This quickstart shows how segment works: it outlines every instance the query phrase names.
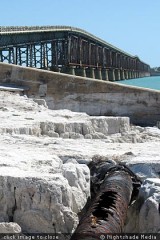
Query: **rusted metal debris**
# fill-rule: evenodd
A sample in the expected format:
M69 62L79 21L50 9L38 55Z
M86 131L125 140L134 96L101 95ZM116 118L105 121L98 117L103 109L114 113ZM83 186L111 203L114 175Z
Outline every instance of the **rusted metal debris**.
M79 224L75 232L71 238L71 240L81 240L100 239L100 234L122 233L127 214L127 210L130 203L136 196L138 192L141 183L134 173L125 166L123 165L117 164L113 161L107 162L100 162L92 162L90 166L91 174L91 185L92 191L91 202L89 207L87 211L81 219Z

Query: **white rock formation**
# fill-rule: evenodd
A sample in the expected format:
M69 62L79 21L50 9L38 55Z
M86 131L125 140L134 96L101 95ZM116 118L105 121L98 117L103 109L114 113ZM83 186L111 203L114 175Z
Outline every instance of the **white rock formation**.
M150 177L159 177L160 168L159 166L160 154L159 150L160 144L160 129L156 128L145 128L132 126L130 127L128 118L112 117L91 117L84 113L76 113L66 110L55 111L47 109L44 102L37 100L38 104L31 99L11 93L5 92L0 92L0 221L5 222L16 221L21 227L23 232L41 232L50 233L59 231L69 233L75 228L78 222L78 214L84 206L90 194L90 173L87 165L92 159L96 155L117 161L121 161L127 164L136 173L143 179ZM132 226L136 225L138 210L132 216L135 214L135 222L132 221ZM132 227L132 231L137 228Z
M97 139L106 138L108 134L114 133L125 132L129 130L129 118L125 117L91 117L84 113L74 113L68 110L60 110L54 111L46 109L46 102L42 99L32 100L22 96L15 94L11 94L7 92L1 92L1 98L4 99L0 101L1 122L0 125L0 133L20 134L35 135L35 136L44 135L52 137L77 138L88 138L88 134L91 138L95 138ZM17 124L14 124L15 120Z
M7 223L9 222L0 222L0 233L6 234L9 233L13 234L14 233L21 233L21 228L17 223L11 222Z
M61 160L55 155L52 156L44 153L42 157L38 156L35 159L33 155L28 157L20 154L20 159L13 157L13 162L6 161L6 158L1 157L0 182L0 211L1 221L13 221L19 224L24 232L40 232L47 233L45 232L54 233L55 231L61 231L65 233L70 232L74 229L78 221L77 214L85 204L90 193L89 188L90 184L89 171L87 166L83 164L82 165L78 164L68 163L63 164Z
M143 185L140 190L139 198L140 198L144 201L141 207L139 215L139 232L145 232L147 231L149 233L160 233L160 179L156 178L149 178L144 181Z
M131 232L142 233L160 233L160 180L157 178L146 178L148 179L144 180L143 184L140 189L139 195L137 200L130 208L128 212L128 220L125 227L125 231L129 233Z

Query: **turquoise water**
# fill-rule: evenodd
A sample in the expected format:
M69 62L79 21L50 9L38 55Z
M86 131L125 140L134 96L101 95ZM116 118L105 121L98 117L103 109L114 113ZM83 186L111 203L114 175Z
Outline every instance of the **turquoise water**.
M149 77L139 78L127 80L117 81L115 82L127 85L136 86L140 87L153 89L160 90L160 76L151 76L153 77Z

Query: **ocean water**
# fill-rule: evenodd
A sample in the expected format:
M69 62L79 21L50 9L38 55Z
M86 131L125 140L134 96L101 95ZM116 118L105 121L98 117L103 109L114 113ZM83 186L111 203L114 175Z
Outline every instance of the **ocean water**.
M125 80L117 81L115 82L127 85L135 86L140 87L153 89L158 90L160 90L160 76L153 76L149 77L140 78Z

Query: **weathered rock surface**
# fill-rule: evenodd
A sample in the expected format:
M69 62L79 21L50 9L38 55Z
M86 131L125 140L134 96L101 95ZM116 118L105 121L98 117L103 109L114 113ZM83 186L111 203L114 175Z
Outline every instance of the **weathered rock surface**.
M0 222L0 233L4 233L2 234L8 233L12 233L10 234L17 233L21 233L21 228L17 223L11 222L7 223L9 222Z
M126 223L125 230L127 232L152 233L160 233L160 180L157 178L146 178L148 179L144 180L143 185L141 186L139 194L138 199L130 208L128 212L128 222Z
M0 189L0 221L5 222L16 221L21 227L23 232L47 232L51 233L57 231L69 233L75 228L78 222L78 214L84 206L90 194L90 174L87 164L96 156L117 161L121 161L125 163L144 180L148 177L153 177L158 178L160 170L159 167L160 154L159 150L160 144L160 129L156 128L148 128L129 126L129 118L99 117L91 117L84 113L76 113L66 110L50 110L45 107L45 103L38 100L39 105L27 97L0 91ZM136 216L132 220L132 232L137 228L133 226L138 226L137 219L139 208L136 206L132 216Z
M23 231L28 232L50 232L61 231L66 233L70 233L77 223L77 214L85 204L90 193L89 188L90 184L89 171L86 165L75 164L67 162L64 165L61 160L56 156L50 156L44 153L43 157L34 158L33 155L29 157L20 155L20 159L13 158L9 164L5 157L1 158L0 181L0 211L1 221L12 221L16 222L21 226ZM44 155L46 159L43 159Z
M109 134L124 132L129 131L129 118L125 117L91 117L84 113L74 113L68 110L60 110L54 111L47 109L45 101L42 99L32 100L25 97L14 94L10 94L7 92L1 92L1 97L4 99L0 103L1 120L0 127L0 133L21 134L33 135L37 136L44 135L52 137L73 138L73 139L82 138L86 137L87 139L88 134L93 138L99 139L104 138Z
M139 215L139 232L143 232L154 233L160 232L160 179L156 178L149 178L144 181L143 185L140 190L139 199L140 197L143 201L142 207L141 207Z

